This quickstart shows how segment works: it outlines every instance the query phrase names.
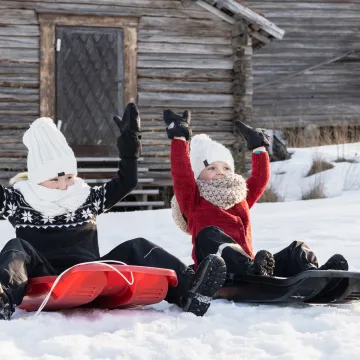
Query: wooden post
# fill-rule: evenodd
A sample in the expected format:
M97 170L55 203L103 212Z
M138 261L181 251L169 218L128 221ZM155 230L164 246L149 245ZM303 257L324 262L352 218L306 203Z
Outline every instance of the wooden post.
M40 117L49 117L54 119L55 113L55 39L55 25L50 23L41 24L40 39Z
M124 27L124 61L125 65L124 84L124 106L131 102L137 102L137 28Z
M247 124L251 125L252 121L252 106L253 84L252 61L252 39L248 32L248 24L244 21L241 20L236 22L233 29L232 38L234 65L233 93L234 99L234 110L235 112L234 121L239 120ZM234 155L236 171L242 173L248 168L247 164L249 159L245 154L247 154L246 148L243 141L240 137L239 140L234 147Z

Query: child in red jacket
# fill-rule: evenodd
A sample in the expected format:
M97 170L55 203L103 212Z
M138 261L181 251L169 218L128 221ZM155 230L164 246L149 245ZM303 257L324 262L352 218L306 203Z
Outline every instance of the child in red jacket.
M222 256L225 261L228 273L259 275L293 276L301 271L318 268L318 264L316 256L303 242L295 241L286 248L273 256L269 251L261 250L255 255L252 243L250 216L250 209L264 192L270 178L270 170L269 157L265 147L270 145L266 135L240 122L236 122L235 127L237 133L245 137L248 149L252 151L252 175L247 181L240 175L234 174L234 161L230 151L221 144L212 140L205 133L192 137L190 153L188 141L191 137L190 120L190 112L186 110L182 117L169 110L165 110L164 115L168 137L172 139L171 150L171 169L174 185L174 198L172 202L173 217L177 225L183 230L191 235L193 245L192 256L196 266L209 254L216 254ZM331 269L348 270L348 264L342 255L334 255L319 269Z

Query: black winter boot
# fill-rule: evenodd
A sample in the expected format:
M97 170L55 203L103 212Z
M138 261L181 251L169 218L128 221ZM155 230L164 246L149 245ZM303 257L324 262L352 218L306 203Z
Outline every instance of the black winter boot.
M247 271L248 274L251 275L272 276L274 272L275 266L275 261L273 255L269 252L265 250L258 251L253 262L249 267Z
M187 298L184 299L184 304L182 307L184 311L190 312L198 316L203 316L209 308L211 300L224 283L226 278L226 266L224 260L218 255L211 254L206 257L199 265L196 272L189 277L189 289Z
M328 259L326 263L320 267L319 266L319 270L339 270L348 271L348 263L346 259L340 254L336 254L334 255Z
M8 296L5 292L0 283L0 320L10 320L11 317L15 310Z

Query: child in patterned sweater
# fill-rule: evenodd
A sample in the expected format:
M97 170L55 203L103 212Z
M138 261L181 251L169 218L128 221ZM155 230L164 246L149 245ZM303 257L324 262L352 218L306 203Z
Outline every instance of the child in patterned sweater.
M270 176L269 158L266 148L269 144L267 136L262 132L254 129L238 121L235 124L235 131L246 139L248 148L252 153L252 172L250 178L246 180L240 175L234 174L234 160L230 151L221 144L212 140L205 134L196 135L192 138L189 151L189 140L191 136L190 121L190 112L186 110L182 116L166 109L164 116L168 136L171 140L171 171L174 184L174 197L172 203L173 218L180 228L192 236L192 256L196 267L209 254L221 255L225 261L228 273L272 276L292 276L302 271L318 268L318 262L314 253L302 241L295 241L281 251L273 255L264 249L255 255L252 242L250 210L266 189ZM337 254L330 258L320 269L329 269L348 270L348 265L343 256Z
M216 255L211 255L202 262L196 272L160 247L143 238L139 238L123 242L106 255L100 257L96 221L96 217L108 210L137 186L137 164L141 149L139 138L140 118L136 104L128 104L122 120L118 117L113 117L121 133L117 143L120 157L118 175L102 186L90 188L82 179L77 177L77 166L76 159L64 136L56 127L50 118L38 118L24 134L23 141L28 149L27 167L29 172L20 174L11 180L12 187L6 188L0 185L0 215L6 218L15 228L16 238L9 240L0 253L0 319L9 320L15 310L15 306L21 304L30 277L57 275L74 265L81 263L102 260L120 261L132 265L166 268L174 270L178 278L178 287L170 287L165 300L197 315L203 316L210 305L210 300L224 282L226 269L223 259Z

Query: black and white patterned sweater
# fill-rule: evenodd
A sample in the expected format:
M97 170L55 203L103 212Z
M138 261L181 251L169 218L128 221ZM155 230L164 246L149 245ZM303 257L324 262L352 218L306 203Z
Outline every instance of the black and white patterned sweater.
M58 216L45 216L32 208L25 200L22 194L13 188L0 187L0 214L10 222L15 229L17 237L27 241L43 256L47 259L55 269L62 270L81 262L97 260L100 256L99 251L96 217L109 209L134 189L137 184L137 159L124 159L119 162L118 176L101 186L91 188L90 193L85 203L73 212Z

